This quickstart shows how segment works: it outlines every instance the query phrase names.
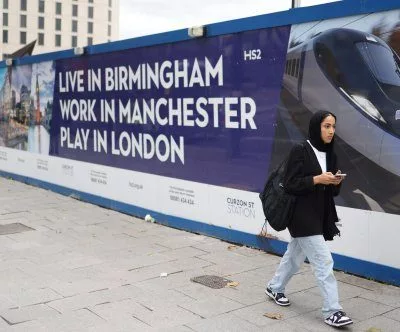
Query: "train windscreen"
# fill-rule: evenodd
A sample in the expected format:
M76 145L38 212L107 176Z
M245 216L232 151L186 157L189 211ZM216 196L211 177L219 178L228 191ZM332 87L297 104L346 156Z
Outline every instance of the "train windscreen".
M387 84L400 87L400 69L399 71L400 64L396 54L394 54L392 50L379 44L372 43L368 42L360 42L356 44L357 48L366 63L376 78L380 83Z
M390 107L381 107L379 111L393 132L399 135L400 133L400 124L397 119L398 106L400 102L400 61L398 55L388 47L382 46L384 45L368 42L358 42L356 46L363 59L377 80L382 90L388 98L388 100L392 100L392 103Z

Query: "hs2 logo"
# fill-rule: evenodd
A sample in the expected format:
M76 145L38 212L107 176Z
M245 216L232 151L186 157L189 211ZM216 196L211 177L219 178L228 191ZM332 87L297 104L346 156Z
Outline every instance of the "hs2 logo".
M245 61L252 60L258 60L262 59L261 53L262 54L260 49L254 49L252 50L244 50L243 52L243 56Z

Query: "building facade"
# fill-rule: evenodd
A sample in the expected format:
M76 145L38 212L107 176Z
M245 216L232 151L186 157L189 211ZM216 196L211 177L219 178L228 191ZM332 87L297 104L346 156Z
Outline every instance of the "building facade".
M108 42L118 40L119 34L118 26L119 22L119 0L0 0L0 25L1 29L0 42L0 60L36 39L36 45L32 54L36 54L67 49L75 47Z

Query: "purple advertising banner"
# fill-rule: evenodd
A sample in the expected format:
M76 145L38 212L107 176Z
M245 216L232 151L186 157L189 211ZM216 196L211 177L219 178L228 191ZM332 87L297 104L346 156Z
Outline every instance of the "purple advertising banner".
M53 110L50 134L50 155L104 165L215 185L253 191L260 191L266 178L275 131L277 106L280 99L281 87L290 30L290 26L284 26L169 44L121 51L105 54L56 61Z

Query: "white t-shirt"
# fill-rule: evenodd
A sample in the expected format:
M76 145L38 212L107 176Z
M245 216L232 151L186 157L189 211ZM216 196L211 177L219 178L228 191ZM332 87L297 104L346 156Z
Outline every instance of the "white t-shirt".
M313 150L316 156L322 170L322 172L326 172L327 170L326 153L327 152L322 152L318 150L313 146L309 140L306 141L309 143Z

